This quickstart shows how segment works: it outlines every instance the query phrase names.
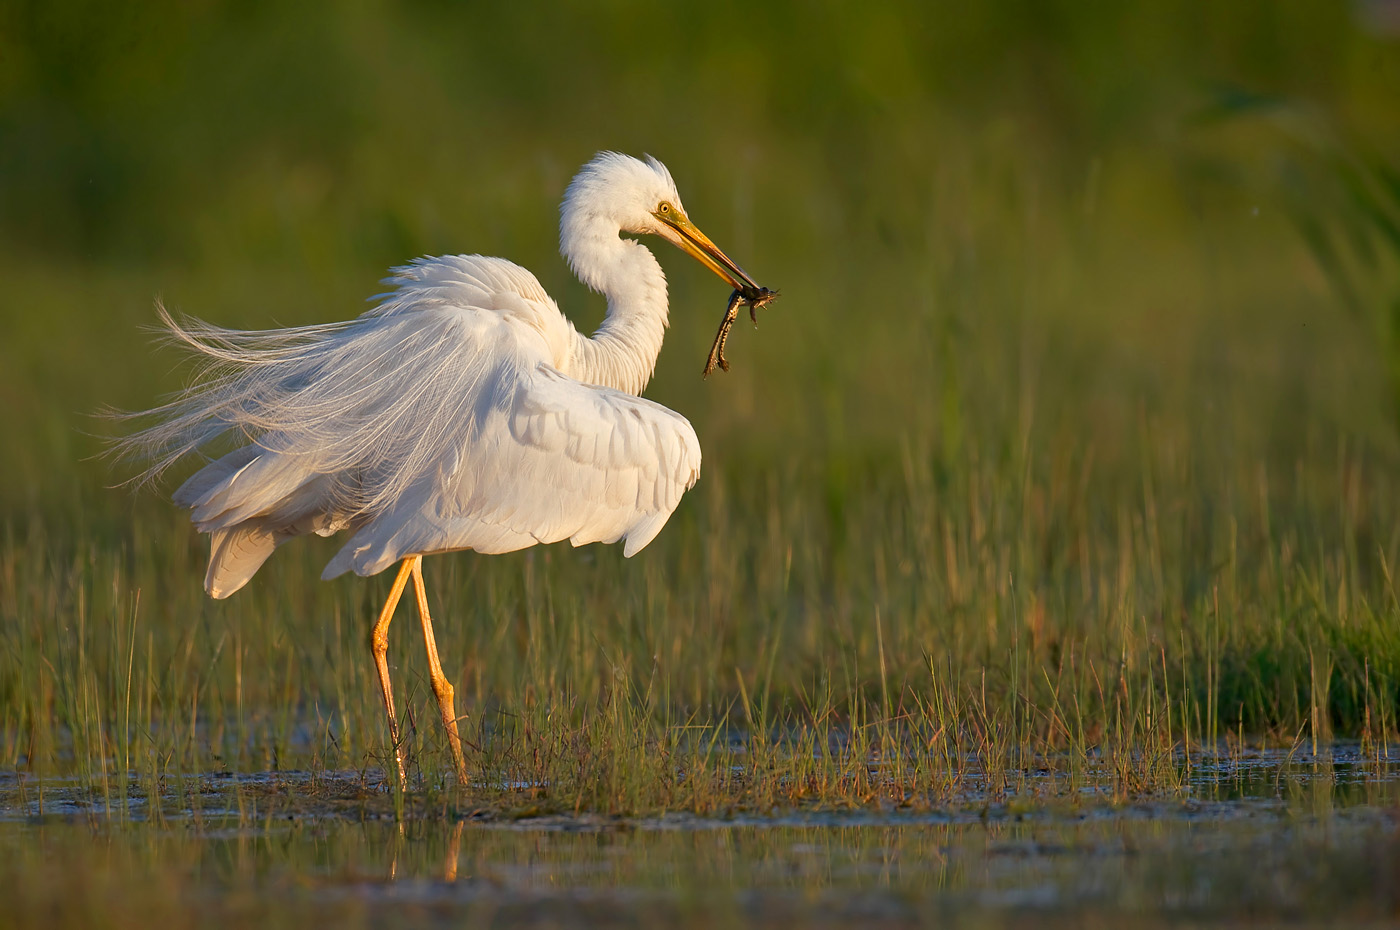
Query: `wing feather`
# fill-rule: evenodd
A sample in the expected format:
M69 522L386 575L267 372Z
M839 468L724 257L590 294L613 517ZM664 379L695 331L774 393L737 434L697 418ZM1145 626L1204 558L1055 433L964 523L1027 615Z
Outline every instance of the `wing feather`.
M653 402L607 388L581 384L540 361L516 355L509 370L490 380L499 391L479 407L487 411L446 459L454 465L440 469L411 489L388 511L360 529L326 568L326 578L351 570L364 575L376 573L409 554L469 549L496 553L569 538L574 545L627 539L625 554L631 556L654 538L699 475L701 452L694 430L685 418Z
M350 323L248 333L167 319L174 337L200 354L208 367L193 388L152 413L160 422L123 440L122 451L155 460L147 476L222 435L252 439L198 471L174 495L213 544L206 588L222 597L241 587L278 545L296 536L354 528L353 535L325 569L324 578L350 570L369 575L408 555L462 549L495 553L568 538L575 544L624 539L629 557L653 538L698 477L701 455L695 432L686 418L648 400L570 379L556 368L576 334L530 273L504 260L454 255L396 269L395 290L378 306Z

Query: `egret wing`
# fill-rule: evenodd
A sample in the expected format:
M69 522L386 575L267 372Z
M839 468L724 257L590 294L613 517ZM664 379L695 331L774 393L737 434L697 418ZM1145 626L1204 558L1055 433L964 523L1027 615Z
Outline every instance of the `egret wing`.
M325 570L327 579L352 569L362 575L377 573L406 555L465 549L496 553L567 539L575 545L626 540L624 555L631 556L655 537L699 474L701 455L695 431L684 417L656 403L615 390L581 384L527 353L498 351L492 372L480 381L467 429L433 469L386 511L358 530Z
M174 338L195 351L207 367L189 390L151 413L159 422L123 440L123 452L155 461L148 476L219 437L245 437L248 443L209 463L174 494L213 543L206 588L218 598L241 588L278 545L299 535L357 531L326 572L376 572L405 554L466 548L497 552L568 537L576 543L626 538L629 556L654 536L698 473L700 454L694 432L684 418L649 402L566 378L555 366L573 331L529 272L501 259L452 255L397 269L396 287L377 308L348 323L248 333L166 319Z

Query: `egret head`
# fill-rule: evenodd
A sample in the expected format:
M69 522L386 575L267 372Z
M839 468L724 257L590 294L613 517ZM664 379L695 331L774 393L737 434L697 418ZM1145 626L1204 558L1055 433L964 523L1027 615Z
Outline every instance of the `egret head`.
M692 256L735 288L746 291L757 289L758 285L689 220L670 172L660 161L650 156L644 161L616 152L602 152L580 170L569 186L561 212L561 228L565 242L578 239L586 227L609 228L615 232L658 235Z

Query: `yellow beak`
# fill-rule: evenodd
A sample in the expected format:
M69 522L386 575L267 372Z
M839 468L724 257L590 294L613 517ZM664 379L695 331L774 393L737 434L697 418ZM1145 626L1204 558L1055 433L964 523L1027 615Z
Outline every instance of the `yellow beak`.
M737 290L750 294L762 290L745 271L726 255L678 209L672 208L667 213L657 212L652 215L676 236L667 238L727 282Z

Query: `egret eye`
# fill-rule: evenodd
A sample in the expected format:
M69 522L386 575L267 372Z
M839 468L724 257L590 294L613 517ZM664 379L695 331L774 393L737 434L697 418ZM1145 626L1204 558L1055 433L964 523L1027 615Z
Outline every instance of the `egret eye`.
M668 215L672 209L671 203L663 201L659 204L657 212L663 215Z

